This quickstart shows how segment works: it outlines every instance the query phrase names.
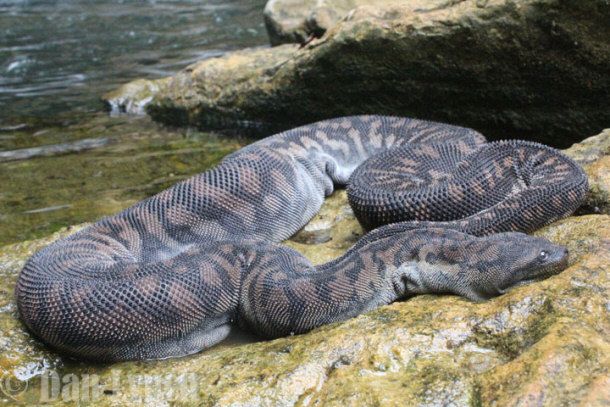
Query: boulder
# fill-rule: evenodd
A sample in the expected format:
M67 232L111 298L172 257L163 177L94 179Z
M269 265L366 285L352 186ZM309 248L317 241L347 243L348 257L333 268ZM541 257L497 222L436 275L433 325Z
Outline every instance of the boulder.
M568 246L571 256L569 268L550 279L516 288L502 296L479 304L454 296L423 295L385 306L344 322L325 326L306 334L262 342L243 333L226 343L189 357L152 362L132 362L109 365L77 363L51 351L29 335L17 318L13 289L19 271L28 257L49 243L82 227L71 228L45 238L0 248L0 400L39 404L58 401L106 406L151 404L248 405L288 406L293 405L477 405L573 405L602 406L610 403L610 327L608 295L610 288L610 216L603 214L568 217L535 233ZM339 256L363 234L347 203L345 191L336 191L302 233L286 243L318 264ZM567 153L584 164L589 174L609 173L610 130L570 148ZM599 195L601 208L608 208L607 195ZM607 188L607 176L605 188L593 179L592 189ZM317 230L323 238L314 238Z
M588 177L590 190L586 202L577 213L599 213L610 214L610 129L606 129L600 134L586 139L565 150L565 153L582 165Z
M263 134L326 118L352 114L373 113L416 117L472 127L492 138L517 138L541 141L554 146L565 147L603 129L610 121L610 109L606 108L610 86L610 4L604 0L577 1L573 0L464 0L439 2L433 7L414 7L423 2L411 1L358 7L350 11L322 36L306 45L286 44L271 48L256 48L233 52L193 64L170 78L149 82L137 82L105 96L106 102L117 110L129 110L129 106L142 106L155 119L168 124L228 128L245 125Z
M373 6L379 8L400 5L414 12L428 11L447 5L447 0L345 0L270 0L265 4L264 15L265 25L272 45L278 45L284 43L303 43L313 37L318 38L344 18L354 9L364 6Z
M110 114L114 116L126 113L134 115L141 115L145 113L145 107L152 99L153 95L157 93L169 80L169 78L154 80L138 79L123 85L114 91L110 92L105 96L106 100L112 100L112 103L107 103Z

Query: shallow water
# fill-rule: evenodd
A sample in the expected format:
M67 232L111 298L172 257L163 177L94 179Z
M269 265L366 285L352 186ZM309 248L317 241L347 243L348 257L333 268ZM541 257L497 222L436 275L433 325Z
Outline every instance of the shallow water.
M140 77L153 78L167 76L193 62L234 49L268 44L262 16L265 0L149 0L145 1L113 0L40 0L36 1L14 0L0 0L0 126L14 123L16 117L50 117L68 112L98 110L101 106L100 95L131 79Z
M37 139L44 144L78 140L84 138L107 141L101 147L81 152L0 163L0 177L2 184L0 197L0 245L43 236L66 226L94 220L116 212L138 201L154 194L191 175L202 171L214 165L225 155L244 145L244 139L184 129L167 129L159 126L146 117L136 118L131 117L111 118L102 113L84 121L67 126L61 125L31 132L13 132L14 139L10 143L27 146Z
M98 0L20 1L0 0L0 245L43 236L66 226L94 220L116 212L218 162L220 158L244 144L244 140L184 129L168 129L141 118L126 117L110 118L102 110L101 95L134 78L156 78L170 75L193 62L239 48L266 45L268 41L264 27L262 13L265 1L228 0L192 1L181 0L143 1ZM44 151L26 151L35 158L8 161L25 149L40 148ZM49 146L65 150L63 155L47 151ZM83 142L96 148L78 152Z

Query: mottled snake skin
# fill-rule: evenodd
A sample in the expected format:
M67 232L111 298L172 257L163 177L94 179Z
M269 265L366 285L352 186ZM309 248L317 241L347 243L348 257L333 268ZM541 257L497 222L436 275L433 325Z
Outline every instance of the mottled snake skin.
M585 173L571 160L554 149L536 143L513 141L486 143L484 137L471 129L397 117L358 116L328 120L291 130L260 140L226 157L217 167L195 176L39 251L27 262L18 279L16 294L20 316L32 332L49 345L74 356L108 361L173 357L194 353L223 340L235 323L269 338L303 332L324 324L344 320L376 307L420 293L455 293L477 301L503 293L511 286L550 276L566 266L566 248L517 232L528 232L571 213L581 204L588 188ZM277 244L303 227L316 213L336 185L347 185L349 200L360 222L369 229L397 221L369 232L342 257L316 268L298 252Z

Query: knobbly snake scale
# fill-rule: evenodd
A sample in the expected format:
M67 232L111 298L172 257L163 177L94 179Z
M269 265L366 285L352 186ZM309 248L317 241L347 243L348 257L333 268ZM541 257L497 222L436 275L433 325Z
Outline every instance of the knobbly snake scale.
M28 260L18 279L16 292L19 314L30 330L47 344L72 356L108 361L174 357L197 352L223 340L235 323L269 338L306 331L318 326L350 318L373 308L420 293L455 293L477 301L503 293L511 286L546 277L566 267L566 248L518 232L528 232L573 212L580 205L587 191L587 180L581 168L557 150L536 143L517 141L487 143L483 136L471 129L398 117L356 116L328 120L286 131L254 143L226 157L217 167L195 176L45 248ZM324 199L339 185L347 185L349 200L360 222L372 230L339 259L316 267L298 253L278 243L294 234L318 212Z

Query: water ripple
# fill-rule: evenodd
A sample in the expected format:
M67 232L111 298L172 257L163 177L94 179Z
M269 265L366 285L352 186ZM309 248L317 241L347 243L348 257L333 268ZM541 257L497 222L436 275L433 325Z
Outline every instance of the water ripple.
M204 58L214 57L233 49L266 44L267 40L262 20L263 0L212 0L204 2L197 0L151 0L147 1L125 0L32 0L0 0L0 124L15 116L51 116L71 109L90 111L99 109L99 96L120 84L137 77L153 78L166 76L187 65Z

